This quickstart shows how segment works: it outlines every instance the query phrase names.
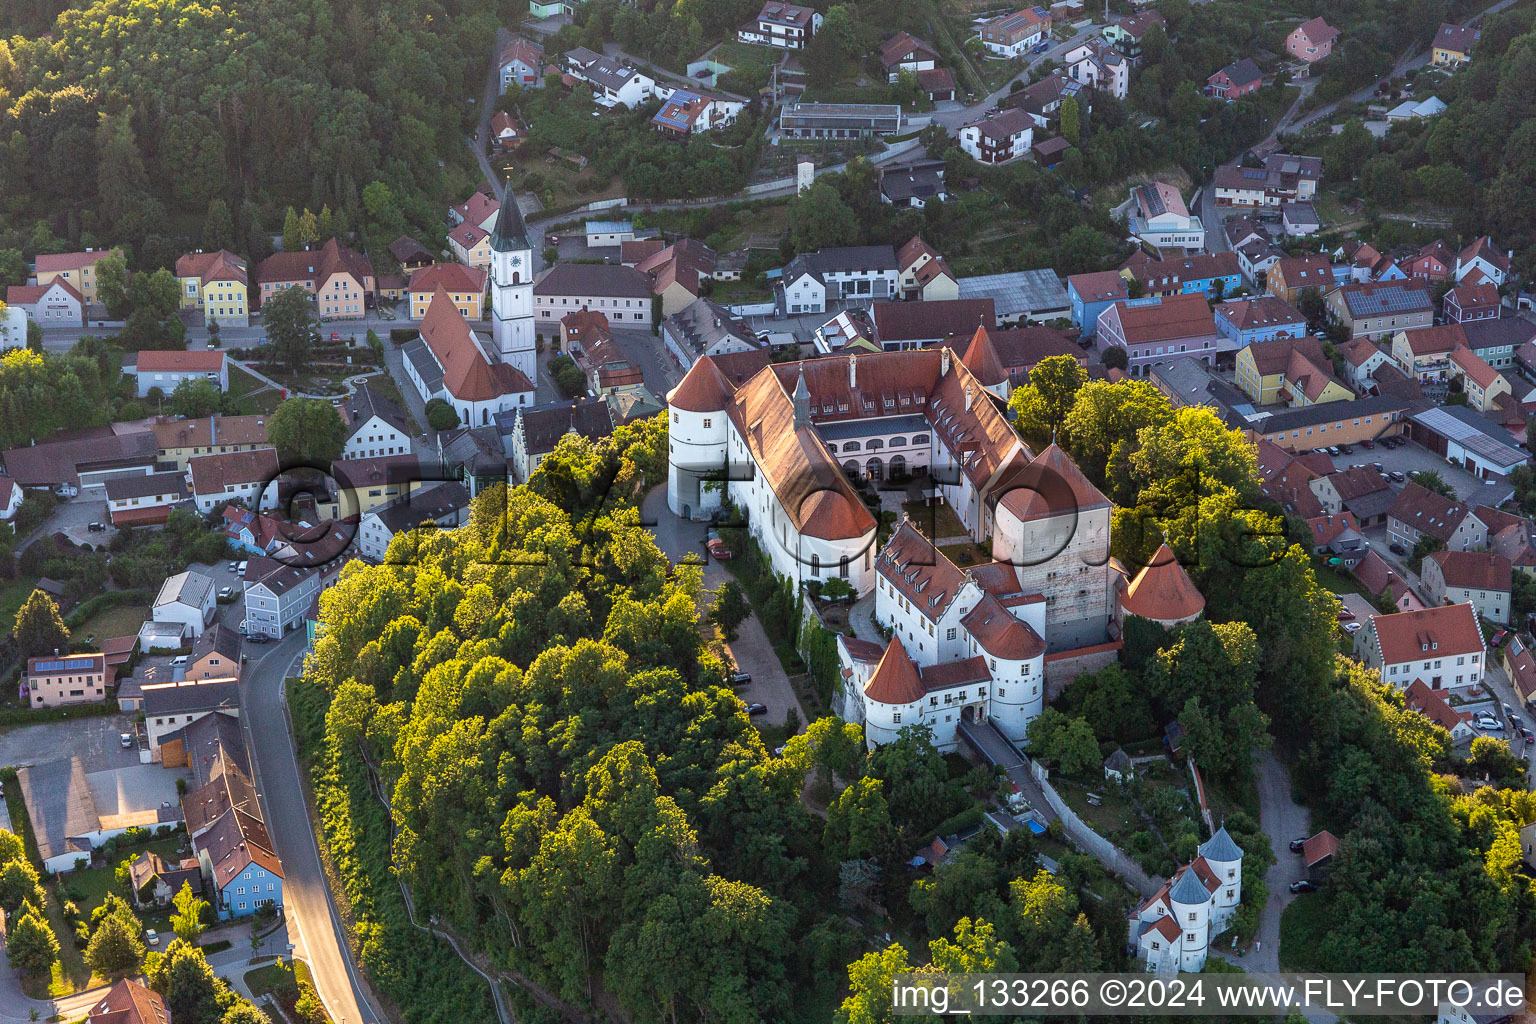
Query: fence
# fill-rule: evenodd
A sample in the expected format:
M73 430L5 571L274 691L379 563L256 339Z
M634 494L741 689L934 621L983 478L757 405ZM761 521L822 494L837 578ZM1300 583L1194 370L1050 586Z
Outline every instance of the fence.
M773 314L776 308L774 302L763 302L765 303L741 304L724 307L730 312L737 317L768 316Z
M1026 759L1030 773L1051 809L1062 822L1067 834L1075 844L1094 856L1108 869L1122 876L1145 897L1153 895L1162 886L1162 879L1147 875L1138 864L1112 843L1092 829L1072 810L1049 783L1047 770L1036 761Z

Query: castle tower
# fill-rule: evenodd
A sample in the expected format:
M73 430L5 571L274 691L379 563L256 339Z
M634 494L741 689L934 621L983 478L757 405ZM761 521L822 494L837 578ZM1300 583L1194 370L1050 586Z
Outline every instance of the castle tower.
M1210 936L1212 901L1211 895L1196 873L1194 867L1186 867L1171 887L1168 894L1170 912L1181 931L1179 965L1181 971L1198 973L1205 964Z
M1237 845L1223 826L1214 833L1211 838L1199 847L1199 853L1205 860L1220 885L1213 894L1213 930L1219 931L1223 929L1241 900L1242 864L1243 851Z
M494 343L498 358L522 371L531 382L537 380L533 299L533 250L515 195L508 188L490 240L492 250L491 281Z

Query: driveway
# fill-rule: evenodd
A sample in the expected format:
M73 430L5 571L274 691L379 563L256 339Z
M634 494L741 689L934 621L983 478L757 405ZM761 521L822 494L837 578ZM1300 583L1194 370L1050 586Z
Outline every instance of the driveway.
M1280 921L1284 910L1295 897L1289 891L1288 886L1306 875L1301 857L1289 851L1289 840L1311 834L1309 810L1293 802L1289 772L1272 751L1266 750L1256 756L1261 825L1275 853L1276 861L1264 878L1270 894L1261 917L1256 949L1248 954L1243 963L1248 970L1260 973L1273 973L1279 970Z
M1388 472L1397 471L1407 476L1420 471L1435 471L1454 490L1459 498L1471 504L1498 504L1512 491L1509 484L1491 484L1460 467L1455 466L1416 442L1410 442L1389 450L1378 444L1374 449L1366 449L1359 445L1353 445L1351 454L1331 457L1335 468L1341 470L1354 466L1378 463ZM1393 484L1394 489L1401 489L1402 484Z
M139 765L138 750L121 748L120 733L133 731L132 715L121 713L113 715L83 717L60 721L10 727L0 730L0 765L26 766L49 762L72 754L81 757L86 773Z
M116 531L109 523L104 484L93 484L82 488L75 497L59 503L40 527L18 545L18 553L42 536L63 532L76 544L90 544L94 547L107 543ZM100 522L109 524L105 532L93 533L87 528L91 522Z
M768 709L766 714L753 717L755 722L771 725L784 725L789 707L795 709L803 729L809 720L757 616L754 612L738 626L737 639L726 646L737 667L751 675L751 683L737 689L737 695L746 703L761 703ZM665 486L657 486L647 494L642 504L642 523L650 525L659 547L675 563L692 554L703 555L707 525L680 520L667 507ZM705 558L704 586L712 590L734 577L712 558Z
M644 330L614 328L611 332L617 345L631 363L641 369L646 387L656 396L663 397L681 380L683 372L660 337Z

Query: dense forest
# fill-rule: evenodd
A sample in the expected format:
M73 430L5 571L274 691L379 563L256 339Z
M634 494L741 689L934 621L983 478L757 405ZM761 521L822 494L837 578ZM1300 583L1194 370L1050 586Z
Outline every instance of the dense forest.
M439 221L456 159L469 160L463 141L477 113L465 97L478 97L498 27L522 6L510 0L446 0L424 4L402 0L251 0L208 4L187 0L99 0L61 12L48 34L18 35L0 47L0 246L33 252L109 242L128 246L134 267L166 266L190 245L200 245L205 223L232 223L234 248L258 258L268 251L266 236L280 230L287 206L333 209L338 230L393 227L402 219L428 226ZM49 3L16 4L16 29L37 32ZM363 192L375 180L384 183L398 207L369 211Z

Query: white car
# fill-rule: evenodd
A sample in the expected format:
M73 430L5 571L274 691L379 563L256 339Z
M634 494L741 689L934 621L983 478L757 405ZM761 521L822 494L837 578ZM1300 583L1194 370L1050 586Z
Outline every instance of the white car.
M186 655L174 657L170 663L172 667L182 667L190 663L190 657Z
M160 941L158 934L155 929L146 929L144 934L146 942L151 946L158 946Z
M247 570L248 562L243 560L238 563L237 571L242 577Z
M1362 624L1358 622L1346 622L1342 624L1342 629L1351 636L1359 632L1362 628Z
M1483 729L1491 731L1497 731L1502 729L1502 726L1493 718L1489 715L1483 714L1476 719L1476 725Z

